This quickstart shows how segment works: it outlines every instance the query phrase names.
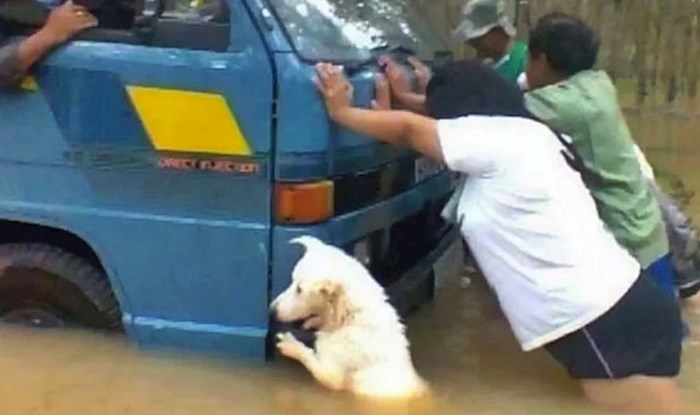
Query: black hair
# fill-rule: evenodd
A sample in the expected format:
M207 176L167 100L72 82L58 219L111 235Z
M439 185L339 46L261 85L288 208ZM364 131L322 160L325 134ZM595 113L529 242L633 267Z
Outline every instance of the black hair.
M477 60L464 60L447 64L436 70L427 87L426 96L426 108L429 116L438 119L452 119L471 115L508 116L526 118L547 125L526 109L523 92L514 84L504 79L490 67ZM599 184L601 180L600 176L586 167L584 162L571 143L566 140L562 135L551 129L566 150L560 152L571 168L579 172L586 183L590 185Z
M476 60L463 60L447 64L436 70L427 87L426 96L426 107L429 115L434 118L441 119L456 118L469 115L476 115L529 116L524 104L523 94L517 86L504 79L491 68Z
M573 75L581 71L591 69L596 63L600 45L600 38L588 24L575 16L559 12L552 12L540 18L530 33L528 46L530 55L534 57L544 53L552 69L567 76Z

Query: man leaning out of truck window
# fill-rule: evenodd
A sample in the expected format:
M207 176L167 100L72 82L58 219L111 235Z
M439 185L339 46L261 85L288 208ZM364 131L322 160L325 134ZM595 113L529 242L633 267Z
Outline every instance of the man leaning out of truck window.
M26 74L28 70L54 48L64 43L83 30L97 26L97 19L83 7L68 1L51 12L44 26L34 34L20 41L4 44L4 37L0 26L0 79L0 87L8 87L16 85ZM0 0L0 3L7 1L16 1L14 0Z

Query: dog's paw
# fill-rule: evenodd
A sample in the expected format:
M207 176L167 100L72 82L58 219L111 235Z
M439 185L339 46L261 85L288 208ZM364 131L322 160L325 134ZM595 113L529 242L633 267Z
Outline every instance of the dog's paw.
M277 342L276 346L278 351L283 355L289 358L299 360L305 348L305 346L299 340L295 338L293 334L288 332L286 333L281 333L277 335Z

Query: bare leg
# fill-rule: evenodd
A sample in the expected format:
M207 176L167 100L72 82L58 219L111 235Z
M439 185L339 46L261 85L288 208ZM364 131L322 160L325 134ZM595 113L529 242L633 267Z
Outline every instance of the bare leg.
M342 370L336 365L320 358L314 351L306 346L298 340L290 333L278 334L277 349L286 357L299 361L312 375L317 381L327 388L337 391L342 390L345 385L345 381Z
M655 378L644 376L634 376L629 378L617 380L581 380L581 385L588 400L597 406L614 413L640 415L682 415L680 392L675 380L670 378Z

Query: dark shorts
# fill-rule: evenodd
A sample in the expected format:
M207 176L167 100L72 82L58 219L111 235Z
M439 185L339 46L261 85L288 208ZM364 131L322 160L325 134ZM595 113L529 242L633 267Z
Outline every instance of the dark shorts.
M682 327L680 309L676 301L668 295L646 274L642 274L621 300L608 312L584 328L547 345L546 349L566 368L571 376L576 379L618 379L636 375L642 375L656 377L676 377L680 370Z

